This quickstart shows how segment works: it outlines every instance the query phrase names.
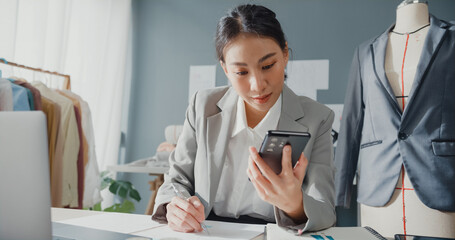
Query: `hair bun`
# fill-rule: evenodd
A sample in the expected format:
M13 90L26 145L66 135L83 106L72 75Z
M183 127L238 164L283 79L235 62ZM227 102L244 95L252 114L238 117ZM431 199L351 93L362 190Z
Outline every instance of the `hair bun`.
M219 61L224 61L223 50L226 45L240 33L252 33L267 37L273 38L283 51L286 47L286 40L280 24L276 18L276 14L271 10L261 5L249 4L243 4L245 5L240 5L232 9L223 17L219 20L216 33L216 50Z

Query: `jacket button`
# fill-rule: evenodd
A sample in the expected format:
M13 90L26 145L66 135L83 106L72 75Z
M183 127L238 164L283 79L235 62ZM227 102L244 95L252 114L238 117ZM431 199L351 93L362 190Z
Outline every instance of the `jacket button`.
M405 140L409 137L408 136L407 134L403 132L399 132L398 137L400 140Z

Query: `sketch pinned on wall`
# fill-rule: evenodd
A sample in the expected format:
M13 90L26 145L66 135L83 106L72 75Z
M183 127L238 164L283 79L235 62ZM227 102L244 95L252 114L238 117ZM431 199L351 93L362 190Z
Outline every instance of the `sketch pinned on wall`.
M287 84L296 94L302 96L306 96L312 99L317 100L317 90L327 90L329 86L329 59L323 59L321 60L301 60L289 61L287 67L287 76L288 74Z
M334 121L332 127L332 129L338 133L339 133L341 121L344 104L324 104L328 107L333 110L335 115L334 117ZM334 145L335 147L337 142L335 142Z
M190 66L189 89L189 93L188 100L190 101L194 93L200 90L205 89L214 88L216 83L216 65L194 65Z
M303 60L289 61L287 67L287 73L288 75L287 84L297 95L306 96L314 100L318 101L317 96L317 90L329 90L329 59L323 59L321 60ZM332 126L333 130L339 133L343 108L345 104L326 104L326 106L333 110L335 114L334 122Z

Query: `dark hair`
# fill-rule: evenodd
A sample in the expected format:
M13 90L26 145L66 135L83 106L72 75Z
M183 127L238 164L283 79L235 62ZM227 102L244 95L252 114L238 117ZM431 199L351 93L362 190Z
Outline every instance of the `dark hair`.
M226 16L222 17L218 22L216 34L216 50L218 59L224 62L223 50L227 44L241 33L253 33L260 36L269 37L275 40L283 51L286 47L286 40L280 24L276 18L276 14L272 11L264 6L247 4L238 6L228 12Z

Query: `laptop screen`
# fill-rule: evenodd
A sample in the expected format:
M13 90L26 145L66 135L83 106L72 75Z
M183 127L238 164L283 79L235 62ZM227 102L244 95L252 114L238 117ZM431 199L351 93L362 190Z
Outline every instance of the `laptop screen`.
M48 150L47 129L46 118L43 112L39 111L30 111L28 112L0 112L0 239L52 239L50 207L50 186Z

